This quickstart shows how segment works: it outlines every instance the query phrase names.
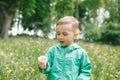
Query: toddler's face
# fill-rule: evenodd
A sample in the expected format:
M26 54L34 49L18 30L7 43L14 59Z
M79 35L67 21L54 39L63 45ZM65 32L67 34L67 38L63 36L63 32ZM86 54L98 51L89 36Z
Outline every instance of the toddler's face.
M74 38L74 34L73 29L71 24L66 24L62 25L59 25L56 27L57 39L62 46L69 46L72 42L73 44Z

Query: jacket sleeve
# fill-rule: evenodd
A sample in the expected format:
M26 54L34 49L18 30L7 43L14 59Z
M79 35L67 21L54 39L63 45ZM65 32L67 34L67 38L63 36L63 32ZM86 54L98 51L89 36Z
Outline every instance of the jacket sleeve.
M91 63L86 52L84 51L83 50L80 61L81 65L79 71L79 75L77 80L90 80L91 75L90 77L91 71Z
M44 70L39 67L38 68L40 72L46 74L50 73L51 68L52 64L53 59L52 61L53 57L53 52L51 48L50 48L46 54L47 58L48 56L48 60L47 65L45 70L44 68Z

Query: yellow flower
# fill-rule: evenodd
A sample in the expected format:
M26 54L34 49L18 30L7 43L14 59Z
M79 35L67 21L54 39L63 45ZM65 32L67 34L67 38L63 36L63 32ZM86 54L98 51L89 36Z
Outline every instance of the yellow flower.
M115 75L116 78L118 78L118 75Z
M14 61L11 61L12 64L14 64Z
M40 51L40 49L37 50Z
M30 64L30 62L27 62L27 64Z
M112 66L112 63L109 63L110 66Z
M108 59L105 57L103 57L104 61L106 61Z
M20 68L21 71L25 69L24 68Z
M29 71L29 68L25 68L25 71Z
M112 54L110 57L111 58L113 58Z
M93 72L92 74L91 72L91 76L94 76Z
M35 69L33 67L31 72L35 72Z
M111 73L110 76L111 77L113 78L114 77Z
M5 69L6 69L7 71L8 67L7 65Z
M94 47L95 46L91 45L90 48L93 49Z
M99 50L99 47L96 47L97 50Z
M8 68L7 73L11 73L12 71L13 70L9 69Z
M11 52L10 55L11 56L15 55Z
M89 79L92 80L94 80L94 78Z
M94 59L95 58L91 57L90 60L93 61Z
M106 75L109 75L109 73L106 73Z

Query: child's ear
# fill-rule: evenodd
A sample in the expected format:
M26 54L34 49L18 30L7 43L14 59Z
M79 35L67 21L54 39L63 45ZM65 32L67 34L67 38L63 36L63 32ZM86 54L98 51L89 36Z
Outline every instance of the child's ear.
M74 37L77 38L78 38L79 33L77 32L78 33L74 33Z

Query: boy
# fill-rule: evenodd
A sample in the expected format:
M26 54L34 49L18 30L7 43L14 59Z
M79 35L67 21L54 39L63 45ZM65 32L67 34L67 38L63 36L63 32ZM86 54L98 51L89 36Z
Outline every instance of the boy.
M71 16L66 16L62 18L57 22L56 27L57 39L59 43L49 49L46 55L48 59L49 60L45 63L41 62L39 64L39 68L40 72L42 72L46 74L48 74L47 79L48 80L90 80L91 65L89 64L91 64L89 59L85 51L80 47L76 44L74 43L74 39L76 39L78 35L77 31L78 25L79 24L77 20L77 19Z

